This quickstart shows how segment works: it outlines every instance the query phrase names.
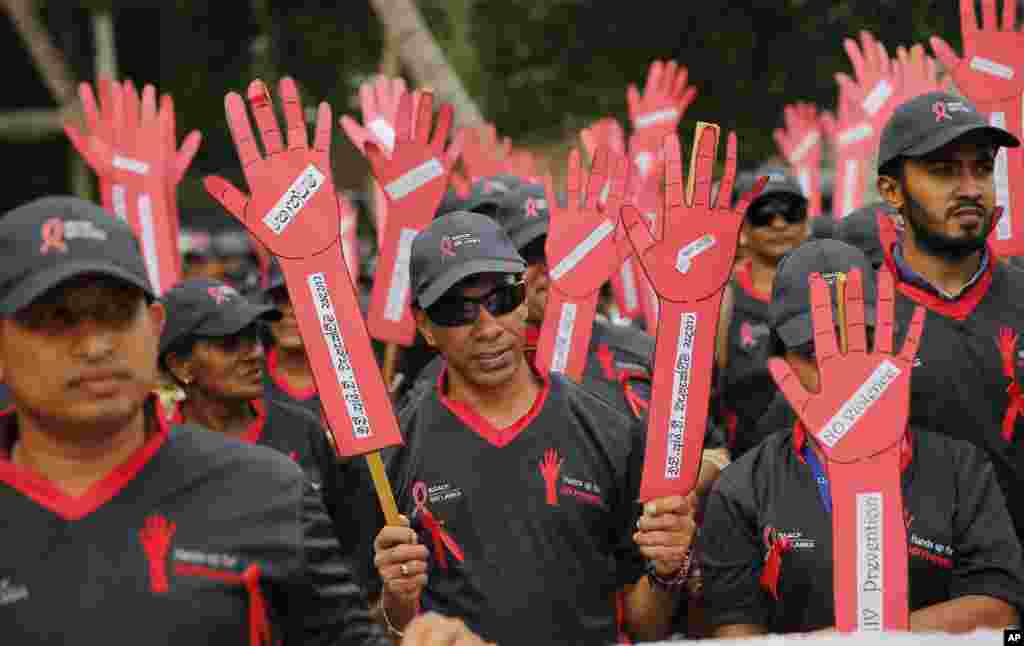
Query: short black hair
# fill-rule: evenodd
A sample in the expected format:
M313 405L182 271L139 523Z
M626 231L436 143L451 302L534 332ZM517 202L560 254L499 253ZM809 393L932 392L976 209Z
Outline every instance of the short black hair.
M878 169L878 176L887 176L900 181L904 178L904 162L907 157L901 155L893 158L887 162Z

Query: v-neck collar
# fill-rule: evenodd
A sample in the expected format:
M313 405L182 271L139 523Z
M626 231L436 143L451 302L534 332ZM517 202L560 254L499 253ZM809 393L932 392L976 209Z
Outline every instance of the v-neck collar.
M276 347L270 349L267 355L266 364L267 374L276 386L290 397L299 401L306 401L317 395L317 391L315 383L306 388L301 389L291 384L280 370L278 351Z
M157 430L132 455L102 478L94 483L81 496L71 496L60 489L51 481L23 467L13 464L10 460L10 447L13 443L14 415L13 409L0 419L0 441L3 447L0 457L0 480L48 510L68 521L78 520L94 512L118 495L141 471L152 459L168 439L169 425L147 402L146 413L147 419L155 419Z
M445 394L447 365L439 375L437 383L437 395L441 403L458 419L468 428L483 439L497 448L501 448L508 445L524 430L532 423L542 409L550 391L550 377L542 375L537 375L542 381L543 385L530 408L523 416L507 427L499 429L467 403L451 399Z

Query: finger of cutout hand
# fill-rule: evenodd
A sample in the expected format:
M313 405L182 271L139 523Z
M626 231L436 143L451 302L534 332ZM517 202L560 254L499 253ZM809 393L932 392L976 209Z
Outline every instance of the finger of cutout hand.
M244 100L239 94L232 92L225 97L225 104L230 131L242 166L248 180L252 183L248 173L248 167L262 159L258 149L248 116Z
M247 95L255 121L259 130L265 156L269 157L284 151L282 135L278 125L276 116L274 112L272 98L266 85L260 80L256 79L249 84L247 91Z
M826 362L839 353L835 330L835 323L833 312L832 294L828 284L820 274L812 273L809 278L812 325L814 340L815 353L819 369Z
M682 147L677 134L670 134L664 137L662 148L665 160L665 203L667 207L678 207L685 204L685 192L684 167L682 159Z
M848 353L863 353L867 351L866 342L864 289L863 285L864 279L860 269L855 268L848 275L845 288L846 330Z
M317 152L325 155L329 154L331 141L332 129L332 115L330 105L325 102L321 102L318 107L316 126L314 137L314 148ZM329 169L320 169L329 175Z
M293 79L285 77L280 80L278 89L283 109L287 131L287 143L289 150L299 150L308 148L308 136L303 109L297 87Z
M769 372L780 391L793 408L798 414L803 412L811 397L810 393L806 390L789 364L783 358L773 357L768 360Z
M892 274L886 269L881 269L876 275L878 297L876 308L876 322L874 344L874 352L889 355L893 354L895 329L894 322L895 300L895 290Z
M737 139L734 132L730 132L727 137L727 149L724 172L719 188L715 204L716 208L725 209L729 209L731 205L732 196L738 164Z

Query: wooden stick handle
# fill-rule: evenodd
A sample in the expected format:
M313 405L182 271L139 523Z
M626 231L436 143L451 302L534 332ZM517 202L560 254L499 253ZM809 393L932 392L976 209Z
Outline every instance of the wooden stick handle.
M390 483L388 479L385 467L379 451L372 451L365 456L385 519L387 525L394 526L400 526L399 514Z
M716 151L717 149L717 142L720 138L721 134L721 130L719 125L713 123L698 121L696 125L691 152L690 162L688 168L688 179L686 191L686 200L688 204L692 204L693 200L693 193L697 174L696 169L700 139L702 132L709 127L715 131L716 139Z
M843 274L839 274L836 278L837 320L836 322L839 330L839 344L841 353L845 355L848 349L847 320L846 303L845 295L847 275Z

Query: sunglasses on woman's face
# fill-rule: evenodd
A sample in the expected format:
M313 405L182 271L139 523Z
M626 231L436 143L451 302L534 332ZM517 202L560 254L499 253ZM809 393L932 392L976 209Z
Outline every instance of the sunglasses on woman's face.
M514 283L500 286L479 297L467 297L454 290L426 309L427 316L435 324L444 327L452 327L472 324L478 319L481 305L492 316L497 317L506 315L518 308L525 300L526 293L525 282L520 280Z
M769 203L754 210L747 215L748 222L754 227L762 227L771 225L776 217L781 216L787 224L792 225L804 222L807 218L807 210L791 204Z

